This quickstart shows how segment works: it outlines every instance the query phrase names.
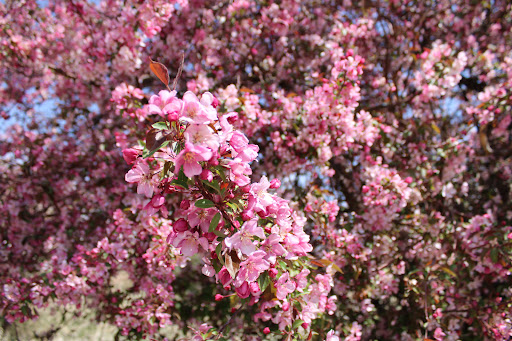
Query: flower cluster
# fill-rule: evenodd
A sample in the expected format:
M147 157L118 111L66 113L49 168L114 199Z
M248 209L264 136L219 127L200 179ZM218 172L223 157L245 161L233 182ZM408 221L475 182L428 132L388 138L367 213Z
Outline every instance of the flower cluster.
M133 165L126 175L126 181L137 184L137 192L147 198L144 208L151 216L160 210L167 218L167 197L183 195L178 209L173 212L172 229L165 240L187 258L200 254L204 263L202 274L213 277L227 290L234 290L241 299L248 298L251 305L261 302L261 319L266 320L272 318L268 309L276 307L279 311L272 319L282 331L289 330L296 320L302 320L307 327L318 315L327 311L332 314L335 309L334 297L329 298L328 294L332 285L332 278L329 274L313 276L311 269L315 267L308 264L308 254L313 249L304 230L305 219L291 209L287 201L268 192L271 188L277 188L281 185L277 179L270 181L263 175L259 182L250 182L251 169L250 164L258 157L258 147L250 143L246 136L231 125L239 117L234 111L221 115L217 113L218 100L207 91L199 98L190 91L185 93L182 99L177 98L175 93L164 90L149 99L148 112L164 120L153 124L153 128L146 133L145 148L132 147L122 151L126 161Z

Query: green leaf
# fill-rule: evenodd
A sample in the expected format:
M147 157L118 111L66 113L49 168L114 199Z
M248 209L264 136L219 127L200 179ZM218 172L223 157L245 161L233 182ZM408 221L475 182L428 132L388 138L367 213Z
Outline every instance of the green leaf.
M219 260L223 259L222 258L221 256L222 248L222 243L219 243L216 248L215 251Z
M229 202L225 203L232 209L235 211L239 210L238 209L238 206L236 204Z
M215 206L215 204L211 201L207 199L201 199L197 201L196 200L195 206L199 208L210 208Z
M209 228L209 232L214 232L219 223L220 222L221 214L219 212L215 214L215 215L210 223Z
M292 328L292 330L294 330L298 328L298 327L304 323L304 321L299 319L300 320L297 320L293 323Z
M223 238L227 237L220 231L216 230L215 230L212 232L217 236Z
M457 278L457 277L456 273L451 270L450 268L446 267L441 267L440 269L451 276L455 278Z
M171 181L171 185L175 185L181 187L185 189L189 189L187 182L181 181L179 179L175 179Z
M203 184L204 184L209 187L213 189L218 193L220 193L221 190L220 189L219 183L215 180L211 182L210 182L203 180Z
M166 123L167 122L157 122L153 124L152 127L156 129L163 130L167 130L169 129Z
M182 169L180 168L178 175L178 180L185 182L187 182L188 178L184 173ZM175 171L176 173L176 170Z
M498 257L499 253L498 249L494 248L493 248L490 253L490 256L493 263L498 263Z
M213 260L212 263L212 265L217 273L219 273L221 270L223 265L217 260Z
M258 282L261 292L264 292L270 283L270 278L267 272L264 272L263 274L259 276L258 281Z
M161 145L150 151L148 150L144 150L142 156L143 158L147 158L151 156L155 153L162 148L163 148L169 144L171 142L167 140L161 144Z

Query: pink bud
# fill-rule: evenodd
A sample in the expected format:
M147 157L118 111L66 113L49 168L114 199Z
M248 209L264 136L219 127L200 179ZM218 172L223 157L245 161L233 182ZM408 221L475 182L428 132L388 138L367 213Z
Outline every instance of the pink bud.
M250 293L250 289L248 284L247 282L243 282L238 288L235 288L235 290L238 296L243 299L249 297Z
M181 201L180 205L180 209L185 210L187 210L190 206L190 201L188 200L184 200L182 201Z
M214 95L213 98L211 105L215 108L217 108L219 104L219 101Z
M210 170L206 169L204 169L200 175L200 177L202 180L206 180L210 182L213 180L213 174Z
M269 327L265 327L263 331L264 334L267 335L271 332L270 331Z
M283 311L288 311L290 307L290 303L287 301L283 303L282 308Z
M224 115L226 118L228 122L228 123L233 124L238 120L238 113L235 112L231 112Z
M277 276L278 272L278 270L274 268L271 268L269 271L268 269L269 275L271 278L275 278Z
M210 242L213 242L217 236L213 233L212 232L208 232L203 234L206 239Z
M279 188L281 185L281 183L279 179L275 178L270 181L270 188L275 189Z
M219 294L216 294L215 297L215 301L220 301L225 297Z
M182 218L178 219L173 225L173 229L176 233L185 232L187 229L188 231L188 223Z
M251 294L256 295L260 293L261 293L260 287L259 286L257 282L251 282L249 286L250 288Z
M133 164L137 158L139 154L139 151L133 148L127 148L129 149L125 149L122 151L124 160L128 163L126 164Z

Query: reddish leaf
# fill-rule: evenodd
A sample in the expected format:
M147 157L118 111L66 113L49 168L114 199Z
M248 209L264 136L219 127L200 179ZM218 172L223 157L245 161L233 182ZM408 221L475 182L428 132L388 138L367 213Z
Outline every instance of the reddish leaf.
M170 80L169 74L167 68L162 64L158 62L156 62L150 59L150 68L155 75L168 87Z
M146 134L146 147L148 150L152 150L158 147L166 140L166 136L162 131L158 129L152 128Z

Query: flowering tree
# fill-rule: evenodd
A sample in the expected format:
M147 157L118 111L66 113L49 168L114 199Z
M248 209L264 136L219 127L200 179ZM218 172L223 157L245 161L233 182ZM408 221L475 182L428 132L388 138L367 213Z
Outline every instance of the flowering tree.
M324 1L103 1L97 2L25 0L1 2L0 109L3 121L0 148L0 285L0 304L4 325L36 318L40 309L53 303L95 308L96 319L117 325L119 339L157 338L165 325L177 324L194 340L279 337L284 339L407 340L507 340L512 337L512 148L512 5L507 1Z

